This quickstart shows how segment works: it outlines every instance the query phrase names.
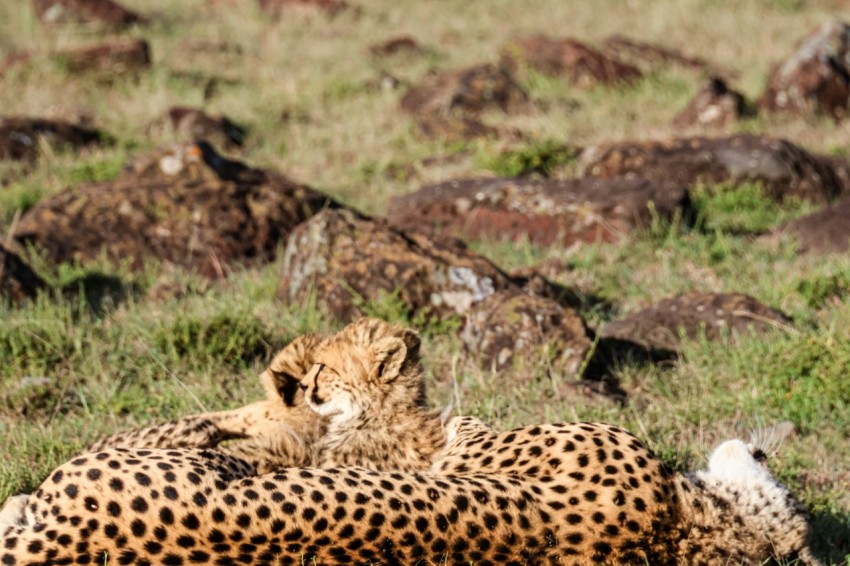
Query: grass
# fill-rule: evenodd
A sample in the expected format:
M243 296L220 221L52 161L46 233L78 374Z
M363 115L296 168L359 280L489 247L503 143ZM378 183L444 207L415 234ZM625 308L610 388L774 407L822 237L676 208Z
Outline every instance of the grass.
M0 106L7 115L91 117L113 143L77 154L48 149L34 165L0 164L0 227L6 232L19 214L68 186L111 179L137 154L175 141L166 129L148 127L173 105L191 105L227 115L251 131L239 159L286 173L368 213L383 214L388 197L408 193L427 183L468 176L538 173L558 178L573 175L571 148L621 139L665 137L676 134L669 122L705 80L695 71L658 67L632 86L579 89L562 79L523 69L518 77L534 103L520 115L486 114L486 123L524 133L522 140L449 143L421 138L397 105L405 90L381 87L384 73L413 84L433 70L495 61L509 39L536 33L573 36L598 45L610 34L622 33L676 47L733 71L735 86L753 99L760 93L769 66L788 54L801 36L831 16L833 3L825 0L737 3L730 0L660 0L652 3L479 0L458 3L375 0L332 18L301 12L270 23L252 2L124 0L128 6L152 17L151 25L126 32L151 42L154 69L107 85L91 77L71 75L45 57L7 71L0 87ZM700 341L687 342L679 362L662 366L622 363L612 373L629 397L621 404L576 388L574 376L551 375L532 358L511 375L493 375L466 359L457 336L459 321L411 317L392 294L363 307L370 313L422 328L431 398L441 405L457 390L461 410L505 427L541 421L603 420L629 427L678 470L699 467L716 442L790 420L797 430L775 457L772 467L812 510L818 554L829 564L847 563L850 552L850 395L846 375L850 362L850 261L846 256L820 259L795 256L792 243L763 239L759 235L810 210L808 204L767 200L758 184L703 186L693 194L698 219L691 228L660 220L625 242L567 250L489 240L470 243L506 270L549 264L551 277L590 298L582 312L592 328L673 294L692 291L743 291L793 317L793 328L741 339L735 347ZM0 306L0 497L33 489L50 469L104 434L203 410L238 406L261 396L257 375L275 349L300 332L334 330L341 325L311 305L283 305L274 298L280 278L280 261L212 283L192 274L151 263L141 274L100 262L87 266L53 265L34 254L32 264L55 289L23 307ZM43 28L25 2L0 2L0 56L15 50L41 51L97 43L105 33L89 26ZM785 137L816 152L842 154L850 144L850 128L827 120L761 117L731 128ZM410 33L423 45L423 54L377 58L368 54L369 44Z

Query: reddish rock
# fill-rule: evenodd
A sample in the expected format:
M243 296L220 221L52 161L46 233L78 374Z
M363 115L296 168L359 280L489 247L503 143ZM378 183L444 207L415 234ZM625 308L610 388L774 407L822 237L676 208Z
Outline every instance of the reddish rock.
M104 44L55 52L52 57L63 64L70 73L96 73L107 77L131 73L135 73L146 70L151 66L150 50L147 42L143 40L124 40Z
M574 310L560 306L557 302L546 298L531 296L514 289L507 289L492 294L474 306L468 314L461 336L465 351L479 362L482 367L498 371L509 369L519 358L528 360L537 367L543 367L561 374L578 374L591 345L584 322Z
M503 51L504 57L510 60L515 57L539 71L544 73L568 76L574 82L581 85L586 85L634 82L642 77L641 71L633 66L606 55L578 41L570 39L552 39L542 35L513 41Z
M332 16L347 8L349 4L342 0L258 0L259 7L264 12L274 17L279 17L285 12L289 10L306 10L322 12Z
M747 115L748 111L746 99L738 92L730 89L722 79L712 78L695 96L682 111L677 114L673 121L673 125L677 127L686 127L697 126L721 128L736 122Z
M607 37L603 44L603 51L623 61L627 61L642 69L651 70L672 65L698 70L710 75L727 78L733 77L736 73L720 67L702 58L686 55L676 50L657 44L637 40L618 34Z
M804 114L824 113L840 120L846 116L850 99L850 25L840 21L829 21L804 39L788 59L773 68L768 77L766 88L759 102L759 106L768 111Z
M219 115L210 115L199 109L178 106L168 109L167 118L174 133L179 141L186 141L207 140L218 146L233 149L243 145L247 133L245 128L233 122L225 116Z
M0 244L0 298L16 303L35 297L38 291L46 287L45 282L25 263L15 254Z
M416 39L408 35L404 35L389 39L373 45L369 47L369 51L373 56L382 57L392 56L403 53L417 53L421 51L420 47Z
M826 206L815 212L797 219L785 225L775 233L779 235L789 235L795 238L799 244L798 251L802 253L820 254L837 253L846 253L850 248L850 196L846 196L830 205Z
M516 82L511 72L504 68L486 64L437 74L426 79L419 85L413 87L401 100L401 109L413 117L426 135L457 139L494 134L495 130L481 123L478 118L480 113L489 109L498 109L510 113L527 108L528 96Z
M111 0L32 0L32 5L36 14L42 22L51 24L56 23L62 23L72 20L82 21L88 23L97 23L120 29L142 21L142 17Z
M11 117L9 118L0 118L0 160L34 160L38 155L41 149L39 140L42 139L52 146L60 147L65 146L77 148L100 143L104 136L101 132L62 121L31 118Z
M566 246L580 243L618 240L636 228L648 225L654 214L667 219L678 210L689 216L690 206L689 194L684 185L655 180L615 178L608 179L586 178L563 180L522 178L473 179L453 181L427 186L414 193L390 199L387 216L395 225L430 230L437 228L447 233L468 239L499 238L528 241L545 245L556 243Z
M681 348L681 335L693 339L704 337L709 340L728 339L732 341L740 334L751 332L759 332L785 327L792 323L784 314L760 303L748 295L737 293L703 293L695 292L663 300L625 318L605 324L599 334L601 339L633 344L650 351L669 352L679 352Z
M315 294L316 300L339 319L350 320L361 314L363 302L377 301L397 293L397 299L411 314L422 313L441 317L464 314L475 304L498 290L515 287L511 278L486 259L470 251L459 241L434 240L420 233L402 231L388 225L386 221L373 219L348 210L325 210L295 229L289 238L284 257L284 276L278 294L284 300L302 303Z
M843 183L829 161L813 155L785 140L746 134L717 138L696 137L659 141L623 142L588 148L580 155L579 162L586 175L602 177L630 176L651 179L661 179L687 186L703 181L709 183L758 181L763 183L768 195L778 200L793 196L816 203L825 203L835 198L842 191Z
M33 244L43 249L53 262L90 261L103 255L117 263L129 262L130 268L141 268L145 260L149 258L194 269L209 277L222 276L238 266L272 261L278 247L294 227L322 209L336 204L326 196L277 174L249 167L216 154L210 145L203 143L178 146L169 151L161 151L137 160L116 181L76 186L42 201L21 218L14 235L22 244Z

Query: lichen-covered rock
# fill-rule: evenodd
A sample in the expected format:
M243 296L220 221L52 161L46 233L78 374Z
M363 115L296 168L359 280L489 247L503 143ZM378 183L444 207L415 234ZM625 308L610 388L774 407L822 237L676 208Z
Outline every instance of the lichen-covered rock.
M507 289L492 294L474 306L468 314L461 336L466 352L485 368L500 371L509 369L518 358L524 358L562 374L577 374L590 348L591 343L584 322L574 310L562 306L550 299L529 295L515 289Z
M850 248L850 196L846 196L835 202L817 211L797 219L780 228L775 234L780 235L791 235L799 245L798 249L799 253L823 254L834 253L846 253Z
M5 300L15 303L34 298L39 290L46 287L45 282L25 263L15 254L0 244L0 300Z
M760 107L769 111L794 113L808 115L819 113L842 119L847 115L850 98L850 25L837 19L826 23L804 39L789 58L773 68L768 77L766 88L759 102Z
M716 138L699 137L674 139L667 141L622 142L587 148L580 156L579 161L585 175L603 177L629 176L650 179L661 179L689 186L701 181L709 183L757 181L763 183L768 196L778 200L795 197L816 203L825 203L834 199L842 190L844 184L828 160L822 159L785 140L748 134Z
M368 301L377 301L394 295L411 314L422 313L439 317L464 314L473 306L498 290L514 287L510 277L486 259L470 251L461 242L431 239L420 233L402 231L388 225L385 221L373 219L349 210L324 210L295 229L290 236L284 256L283 278L278 295L286 301L305 302L315 293L316 300L338 318L348 321L362 313L361 306Z
M721 128L734 123L747 115L748 109L746 100L742 94L729 88L725 81L715 77L708 82L674 118L673 125L677 127L685 127L696 126Z
M24 160L31 161L37 158L40 151L40 138L55 147L67 146L77 148L100 143L104 137L102 133L93 129L72 124L64 121L33 118L10 117L0 119L0 160Z
M529 241L546 245L556 243L567 246L581 243L618 240L638 227L647 226L653 217L670 218L678 211L686 218L690 213L690 201L687 188L683 185L660 180L613 178L584 178L563 180L522 178L471 179L451 181L428 186L408 195L392 198L388 207L388 218L397 226L415 226L429 231L438 228L443 232L469 239L498 238Z
M133 24L142 22L142 17L112 0L32 0L32 5L37 16L42 22L50 24L74 21L103 24L112 28L121 29Z
M737 293L708 293L695 292L663 300L620 320L605 323L599 334L601 340L615 340L636 345L649 351L656 351L662 355L666 352L679 352L681 348L681 335L693 339L704 337L709 340L717 340L723 338L734 340L737 335L748 332L760 332L789 325L791 321L781 312L764 305L748 295Z
M252 168L220 156L204 142L157 152L139 159L114 181L72 187L40 202L22 217L13 235L19 242L40 246L54 262L87 262L104 254L109 259L139 269L148 257L189 268L211 277L221 276L237 266L266 262L273 259L278 246L295 226L325 207L337 205L325 195L272 172Z
M507 68L486 64L439 73L427 78L408 92L401 100L401 109L415 120L426 136L450 139L463 139L496 134L496 130L480 122L478 114L489 109L500 109L508 114L527 107L528 97Z
M630 83L642 78L642 72L635 67L598 51L583 43L570 38L553 39L542 35L512 41L503 51L503 56L507 62L517 59L543 73L566 76L574 83L584 86L589 86L597 84Z

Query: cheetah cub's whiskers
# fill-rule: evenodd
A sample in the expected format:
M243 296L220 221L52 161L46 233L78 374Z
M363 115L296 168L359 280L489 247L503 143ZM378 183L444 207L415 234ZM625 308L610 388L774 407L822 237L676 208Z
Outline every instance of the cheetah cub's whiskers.
M323 468L345 465L366 467L370 469L411 471L428 469L433 455L445 445L442 423L445 418L439 410L428 409L420 353L420 338L415 331L375 319L363 318L349 325L315 351L315 364L302 382L307 405L317 413L328 419L327 433L319 440L317 465Z

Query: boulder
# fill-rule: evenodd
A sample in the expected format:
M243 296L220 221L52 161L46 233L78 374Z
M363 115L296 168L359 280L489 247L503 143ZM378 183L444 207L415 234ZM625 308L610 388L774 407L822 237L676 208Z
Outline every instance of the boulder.
M581 42L569 38L554 39L543 36L536 36L513 41L503 49L503 56L506 61L518 60L543 73L567 76L572 82L584 86L589 86L597 84L630 83L642 78L642 72L635 67L600 52Z
M112 0L32 0L32 5L36 15L44 23L52 24L73 21L102 24L117 29L121 29L142 22L142 17Z
M538 367L544 367L562 374L577 374L590 349L591 343L584 322L575 310L561 306L555 301L539 296L532 296L515 289L505 289L492 294L475 305L468 314L461 336L465 351L485 368L500 371L511 368L517 357L528 359Z
M284 255L284 275L278 294L283 300L304 303L315 293L316 300L340 320L350 320L361 314L364 303L392 296L412 315L421 313L440 317L465 314L475 304L498 290L515 287L510 277L486 259L469 250L460 241L434 240L421 233L403 231L390 226L386 221L374 219L349 210L324 210L294 230L290 236Z
M802 40L790 57L773 68L768 77L765 90L759 101L759 107L768 111L810 115L818 113L841 119L846 116L850 99L850 25L841 21L833 20L826 23Z
M602 51L622 61L630 63L645 71L658 70L673 65L689 69L697 70L709 75L727 78L733 77L735 73L720 67L702 58L684 54L680 51L658 44L637 40L617 33L605 39L602 45Z
M99 144L105 136L99 131L59 120L17 117L0 118L0 160L24 160L31 161L36 159L41 149L40 140L44 140L50 145L60 148L64 146L76 148Z
M427 78L412 88L401 100L401 109L415 120L424 134L430 137L442 137L452 139L464 139L497 133L497 131L480 122L478 117L484 110L499 109L509 114L527 108L528 96L517 83L512 73L506 68L486 64L438 73Z
M55 262L87 262L104 255L115 262L128 263L131 268L141 268L147 257L190 268L210 277L222 276L235 267L272 261L277 248L294 227L325 207L338 206L327 196L275 173L252 168L218 155L210 145L202 143L178 146L140 158L114 181L72 187L40 202L21 218L14 235L22 244L36 244Z
M108 80L117 75L134 74L149 69L151 65L151 58L149 45L145 40L120 40L102 44L78 48L67 49L54 52L51 57L63 65L69 73L90 73L102 76Z
M663 357L668 353L678 353L681 348L681 335L693 339L704 337L709 340L727 338L732 342L737 335L748 332L760 332L790 325L791 321L782 313L764 305L748 295L737 293L708 293L694 292L661 301L622 319L606 323L598 334L602 341L615 341L622 344L632 344Z
M0 243L0 298L15 303L34 298L39 290L46 288L45 282L25 263L14 253Z
M233 150L243 146L247 133L246 129L222 115L211 115L199 109L180 106L176 106L169 108L166 116L156 122L154 126L167 122L178 141L185 142L193 142L199 140L206 140L215 145L229 150Z
M617 241L637 228L647 226L654 215L670 219L678 210L686 218L690 216L690 202L688 190L684 185L660 180L646 180L638 178L584 178L564 180L522 178L505 178L457 180L426 186L414 193L390 199L387 216L396 226L415 227L429 231L438 228L444 232L467 239L500 238L518 241L526 239L537 244L557 244L567 246L583 243Z
M748 114L747 102L742 94L729 88L725 81L715 77L708 82L674 118L673 125L680 128L696 126L721 128L736 122Z
M701 182L711 183L732 182L762 182L768 196L780 201L788 197L795 197L816 203L825 203L834 199L842 190L843 182L829 161L816 156L785 140L748 134L741 134L728 137L713 138L699 137L674 139L667 141L622 142L587 148L579 156L579 163L585 175L601 177L623 176L665 180L688 186Z
M512 278L483 257L472 252L458 240L434 239L416 231L402 231L381 220L373 219L347 209L324 210L294 230L289 239L284 257L283 278L277 295L285 302L303 304L312 299L338 319L349 320L375 309L373 303L388 300L394 302L389 306L397 315L399 307L406 316L443 319L457 317L464 320L463 339L467 353L488 368L507 369L516 355L542 355L563 373L575 373L591 343L579 314L564 304L575 298L543 277Z
M775 235L789 235L796 239L799 245L798 249L799 253L823 254L834 253L846 253L850 248L850 196L846 196L830 205L826 206L815 212L797 219L780 228Z

